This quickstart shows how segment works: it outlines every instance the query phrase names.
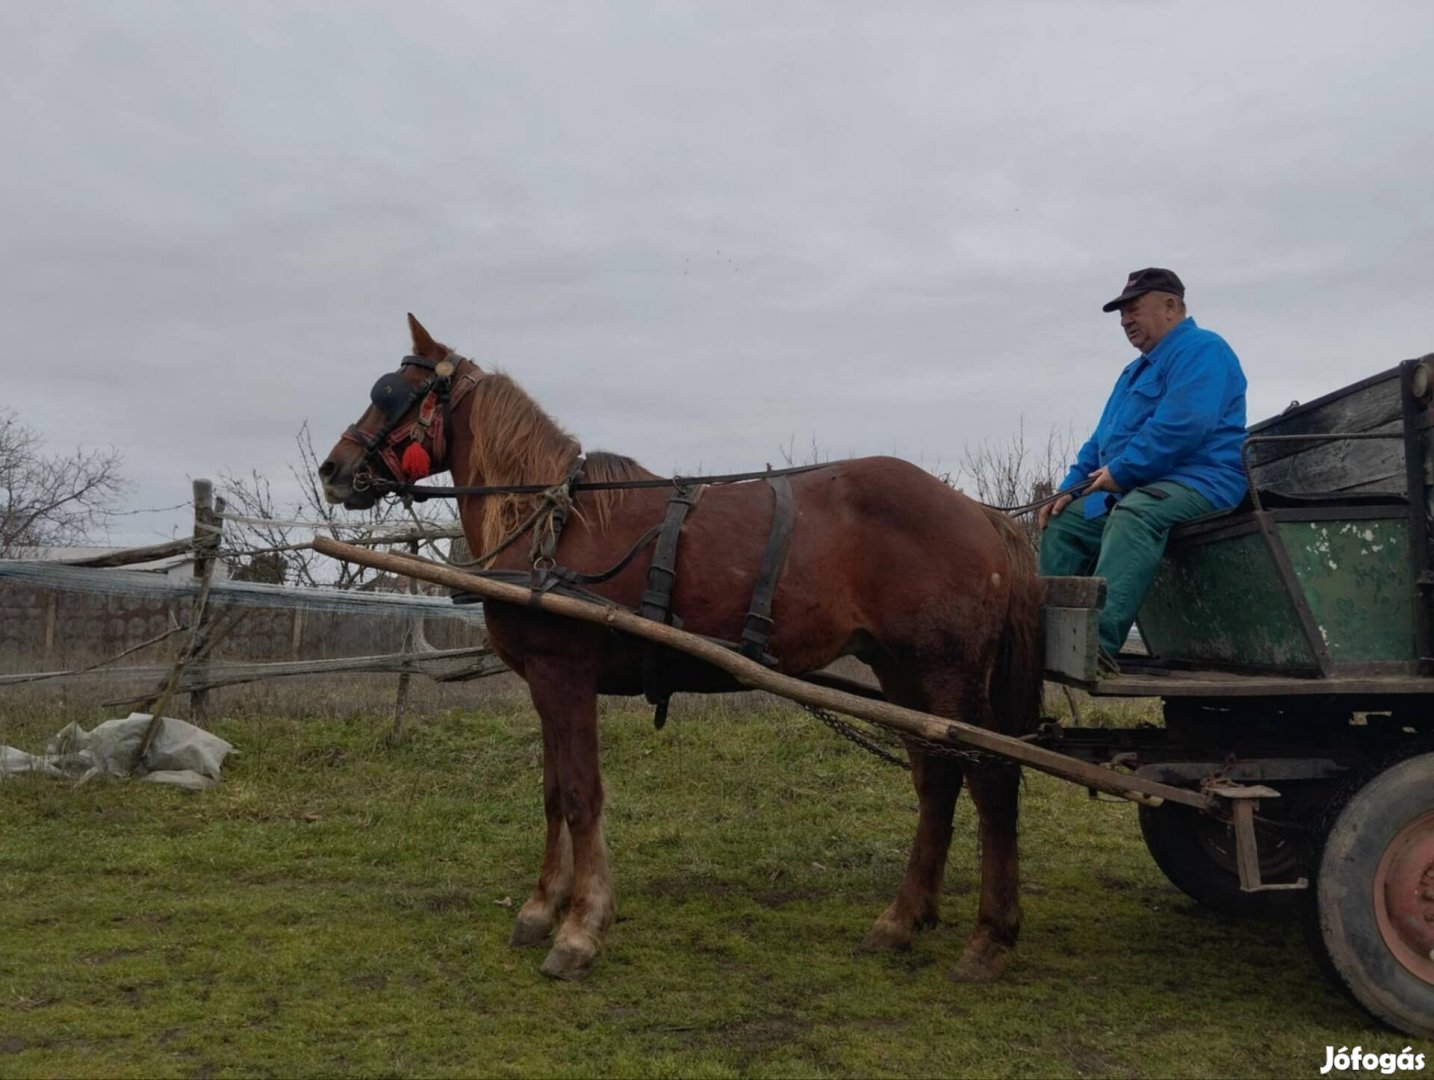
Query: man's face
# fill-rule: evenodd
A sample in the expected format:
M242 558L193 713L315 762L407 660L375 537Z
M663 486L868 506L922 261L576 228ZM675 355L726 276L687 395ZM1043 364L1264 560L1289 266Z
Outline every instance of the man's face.
M1153 349L1171 328L1183 319L1178 298L1170 293L1151 291L1127 302L1119 308L1122 328L1131 344L1144 354Z

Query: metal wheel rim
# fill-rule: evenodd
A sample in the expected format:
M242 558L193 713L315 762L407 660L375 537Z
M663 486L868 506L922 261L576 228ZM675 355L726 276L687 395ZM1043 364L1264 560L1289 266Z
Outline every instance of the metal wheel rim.
M1195 829L1196 841L1212 863L1233 875L1238 871L1235 853L1236 843L1232 826L1216 820L1202 817ZM1292 872L1297 860L1296 846L1287 838L1267 828L1261 828L1257 823L1257 834L1262 856L1260 861L1262 877L1278 879Z
M1372 889L1376 921L1383 942L1400 964L1416 977L1434 985L1434 809L1405 824L1386 847L1376 871Z

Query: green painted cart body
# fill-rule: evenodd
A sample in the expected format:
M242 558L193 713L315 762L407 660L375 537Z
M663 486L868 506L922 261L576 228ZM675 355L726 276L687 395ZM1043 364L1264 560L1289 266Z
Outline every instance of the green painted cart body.
M1333 978L1370 1012L1404 1032L1434 1038L1434 722L1431 512L1434 481L1434 359L1433 355L1406 363L1251 427L1243 452L1250 492L1243 506L1176 529L1114 676L1097 671L1097 631L1101 593L1088 578L1051 581L1045 611L1046 676L1089 693L1093 702L1070 696L1077 724L1049 728L1047 747L1173 785L1214 792L1226 782L1262 786L1253 827L1213 820L1176 805L1139 808L1146 846L1169 879L1194 899L1228 915L1283 913L1303 903ZM1158 698L1163 724L1123 730L1079 726L1082 711L1112 697Z
M1097 679L1095 616L1090 609L1047 607L1047 665L1050 676L1102 696L1207 696L1285 693L1434 694L1434 651L1430 639L1434 555L1430 546L1434 359L1414 360L1251 427L1244 454L1252 491L1243 506L1178 528L1137 620L1139 649L1121 658L1121 676Z

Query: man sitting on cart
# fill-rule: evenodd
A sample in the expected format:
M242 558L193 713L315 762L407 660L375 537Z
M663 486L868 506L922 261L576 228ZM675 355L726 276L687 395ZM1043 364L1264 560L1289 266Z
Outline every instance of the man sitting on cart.
M1239 504L1247 487L1239 455L1246 427L1246 381L1236 354L1220 336L1199 326L1187 315L1182 281L1169 269L1147 268L1131 273L1122 293L1103 307L1104 312L1118 311L1126 338L1141 354L1122 370L1095 430L1062 483L1061 490L1086 484L1083 496L1066 495L1040 511L1040 573L1051 576L1094 575L1107 579L1107 597L1099 625L1103 665L1115 671L1113 659L1125 642L1164 552L1170 530L1177 524Z

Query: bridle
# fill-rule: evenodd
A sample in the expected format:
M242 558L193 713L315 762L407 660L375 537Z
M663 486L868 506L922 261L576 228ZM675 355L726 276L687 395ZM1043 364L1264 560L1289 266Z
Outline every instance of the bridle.
M383 423L372 434L364 431L351 423L340 438L362 446L364 453L354 470L353 489L360 492L374 486L389 486L389 481L373 472L376 461L386 469L393 484L402 485L447 468L447 456L453 406L471 391L480 378L476 364L452 351L439 361L411 354L402 358L399 370L379 377L371 391L371 402L381 415ZM402 377L404 367L423 367L431 374L417 385ZM404 420L417 401L419 407L411 420Z

